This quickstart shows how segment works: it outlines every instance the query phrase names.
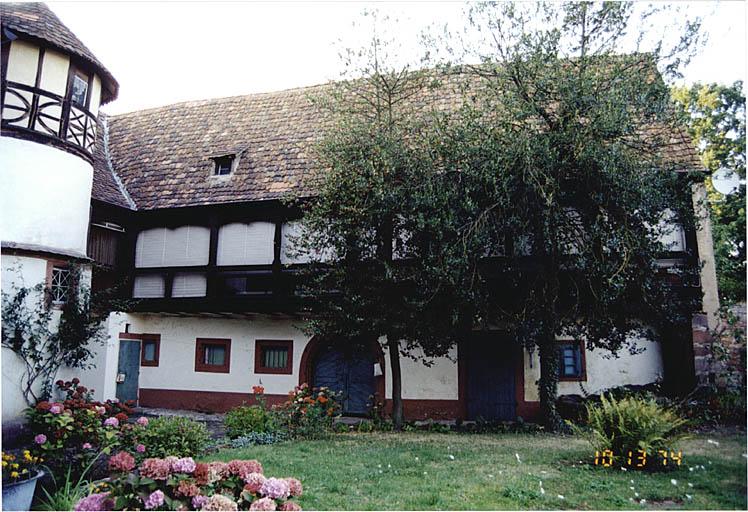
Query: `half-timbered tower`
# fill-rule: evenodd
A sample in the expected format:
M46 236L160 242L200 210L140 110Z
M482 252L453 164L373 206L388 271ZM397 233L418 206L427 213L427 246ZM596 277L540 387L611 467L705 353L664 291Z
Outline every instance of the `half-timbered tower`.
M10 291L14 285L32 286L45 282L54 307L67 301L71 280L71 263L76 262L82 266L84 276L91 274L87 249L95 153L99 144L97 120L99 106L116 98L118 85L112 75L46 5L40 3L0 4L2 30L0 93L2 104L0 143L0 236L2 240L3 291ZM23 368L13 352L4 348L2 352L2 385L3 419L16 414L26 406L19 389Z

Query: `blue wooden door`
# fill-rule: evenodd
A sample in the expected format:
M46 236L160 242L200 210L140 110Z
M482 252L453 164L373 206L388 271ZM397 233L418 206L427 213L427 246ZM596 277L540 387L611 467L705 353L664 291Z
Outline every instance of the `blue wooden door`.
M488 421L507 420L516 420L515 380L516 348L509 339L494 335L475 335L460 348L466 350L467 376L467 409L468 419L474 420L481 419Z
M370 402L369 397L374 394L374 366L372 357L367 354L356 352L349 354L345 354L339 350L328 347L319 354L315 362L313 387L327 387L336 392L342 394L342 409L344 414L365 414L369 411Z
M139 340L131 340L121 339L119 342L119 353L118 372L116 388L116 396L120 401L133 400L138 400L138 389L141 345Z

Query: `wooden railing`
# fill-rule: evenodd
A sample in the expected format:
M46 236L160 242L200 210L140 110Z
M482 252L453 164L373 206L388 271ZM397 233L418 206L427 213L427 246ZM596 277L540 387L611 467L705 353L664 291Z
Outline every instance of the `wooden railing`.
M60 96L45 90L11 81L5 81L2 85L2 129L17 131L34 136L42 136L57 144L62 144L90 159L96 140L97 121L95 116L88 110Z

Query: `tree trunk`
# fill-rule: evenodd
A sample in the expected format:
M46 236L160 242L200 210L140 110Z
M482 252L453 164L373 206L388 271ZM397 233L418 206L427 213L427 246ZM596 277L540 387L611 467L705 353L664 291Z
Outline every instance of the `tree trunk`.
M399 431L402 430L404 421L402 397L402 380L400 363L399 342L394 336L388 334L388 338L387 345L389 353L392 378L392 418L395 430Z
M544 427L551 432L555 432L563 428L563 424L562 420L557 411L556 406L557 389L559 368L559 363L557 351L555 344L555 336L546 336L540 341L539 346L540 367L541 373L538 384L539 392L541 416Z

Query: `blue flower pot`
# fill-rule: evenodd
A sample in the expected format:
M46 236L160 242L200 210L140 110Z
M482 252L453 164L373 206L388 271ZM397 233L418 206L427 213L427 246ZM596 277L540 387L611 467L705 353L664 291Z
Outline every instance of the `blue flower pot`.
M40 470L37 474L29 479L11 483L3 484L2 489L2 511L29 511L33 498L37 481L44 473Z

